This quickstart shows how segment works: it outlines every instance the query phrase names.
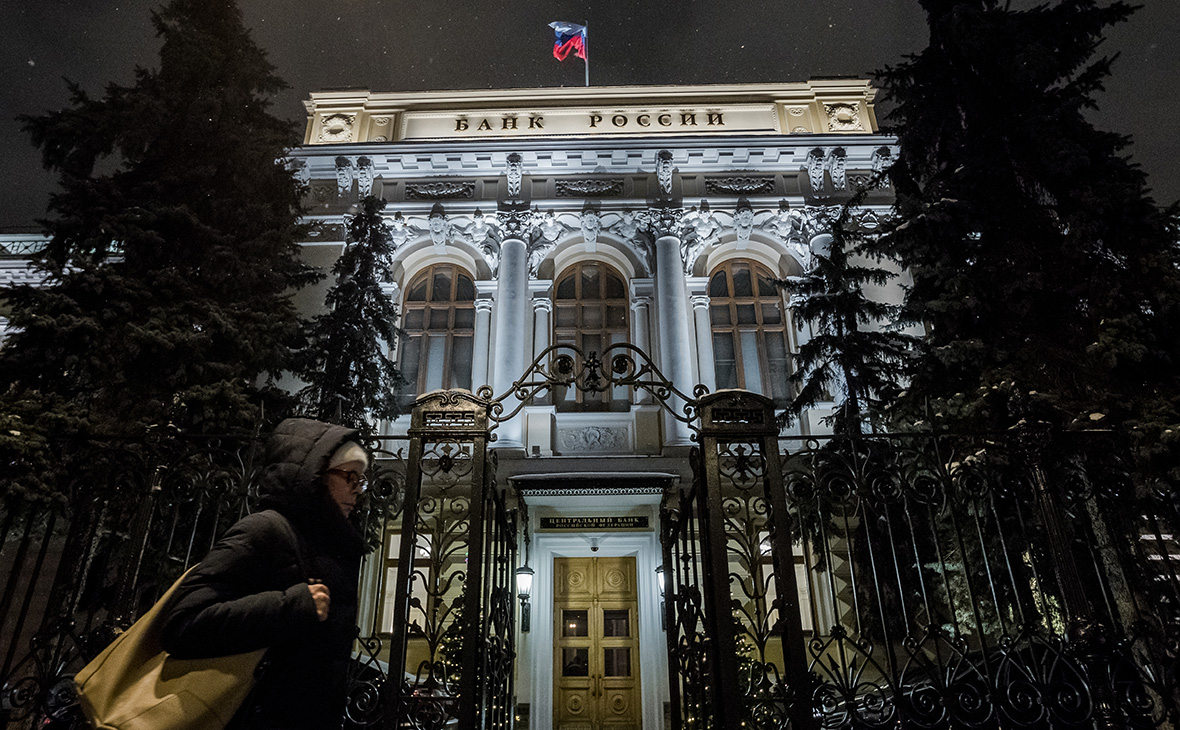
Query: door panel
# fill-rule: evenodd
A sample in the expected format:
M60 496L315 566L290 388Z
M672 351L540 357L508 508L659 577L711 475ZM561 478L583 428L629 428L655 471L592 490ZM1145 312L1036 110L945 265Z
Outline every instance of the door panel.
M639 678L636 570L634 557L609 557L605 558L558 558L554 559L555 591L554 618L554 730L640 730L642 713Z

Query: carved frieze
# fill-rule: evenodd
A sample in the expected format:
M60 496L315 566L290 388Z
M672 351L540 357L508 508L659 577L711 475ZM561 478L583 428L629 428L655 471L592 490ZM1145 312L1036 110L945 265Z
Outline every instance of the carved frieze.
M428 183L406 183L406 200L466 199L474 198L475 183L471 181L441 181Z
M559 450L564 453L592 453L615 452L627 450L629 446L629 436L627 427L587 426L582 428L558 429L557 436Z
M705 179L706 193L710 195L735 195L739 196L754 195L772 195L775 190L773 177L727 177L725 178L709 178Z
M558 180L555 185L555 191L556 197L602 197L623 195L624 189L624 180L619 178L606 179Z

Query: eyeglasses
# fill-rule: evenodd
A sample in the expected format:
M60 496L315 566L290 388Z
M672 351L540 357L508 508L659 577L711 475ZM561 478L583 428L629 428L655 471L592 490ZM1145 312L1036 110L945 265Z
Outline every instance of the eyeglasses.
M364 489L367 483L367 480L364 474L352 470L334 469L328 469L326 473L330 474L334 474L344 479L350 488L359 488Z

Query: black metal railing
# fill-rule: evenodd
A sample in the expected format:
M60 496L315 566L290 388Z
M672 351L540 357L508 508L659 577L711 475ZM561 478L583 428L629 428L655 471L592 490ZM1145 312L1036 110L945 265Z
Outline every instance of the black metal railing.
M59 471L66 476L52 492L30 492L11 485L0 501L0 624L0 723L10 730L32 727L81 727L73 690L73 675L150 606L177 577L194 564L233 523L255 508L259 451L256 439L247 437L141 443L93 442L62 449L68 460ZM370 475L371 486L363 517L367 534L376 541L399 519L404 490L404 468L394 440L376 446L378 458ZM381 635L368 630L358 642L358 657L350 683L348 720L359 727L373 723L373 688L383 684Z
M849 439L764 439L771 405L748 393L702 397L702 429L696 483L664 501L665 568L669 573L668 617L673 700L680 727L741 728L1105 728L1173 726L1180 717L1177 678L1180 633L1176 491L1164 484L1138 485L1121 457L1127 451L1106 434L1055 434L1032 425L999 438L883 434Z

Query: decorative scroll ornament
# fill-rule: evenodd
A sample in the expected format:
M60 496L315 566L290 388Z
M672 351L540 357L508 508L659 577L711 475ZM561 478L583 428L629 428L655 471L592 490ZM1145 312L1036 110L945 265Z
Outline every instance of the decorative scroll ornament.
M774 193L774 179L770 177L731 177L729 178L712 178L705 181L706 193L712 195L770 195Z
M660 150L657 155L656 168L657 180L661 190L665 195L670 195L672 191L673 169L673 156L670 150Z
M507 156L507 170L506 175L508 187L508 196L512 198L520 197L523 173L522 169L523 163L522 155L518 153L512 153Z
M292 160L291 165L295 178L301 186L309 185L311 177L311 172L309 164L303 160Z
M428 219L428 232L436 250L440 253L445 252L446 244L451 237L452 229L452 225L445 214L441 204L436 204L433 208Z
M890 184L886 171L896 162L897 158L895 151L887 147L880 147L874 151L871 160L871 166L873 179L877 180L876 187L880 189L888 188Z
M474 195L475 183L471 181L443 181L427 183L406 183L406 198L411 200L418 199L434 200L447 198L456 199L471 199Z
M350 192L354 178L355 170L350 159L346 157L341 156L336 158L335 162L335 166L337 182L337 190L338 194L343 196Z
M831 177L834 190L844 190L847 188L846 167L846 153L845 149L841 147L837 147L829 152L825 161L825 165L828 169Z
M828 126L831 131L864 131L859 115L859 110L857 105L845 103L825 104L824 108L828 118Z
M622 195L624 191L624 180L616 179L559 180L555 183L556 197L601 197Z
M353 128L355 120L355 115L337 114L332 114L322 117L319 141L331 143L351 142L353 137Z
M356 177L358 185L358 192L361 198L371 196L375 175L374 166L372 160L367 157L360 157L357 162L357 168Z
M602 222L600 217L597 212L592 209L588 209L581 214L581 230L585 246L589 250L596 249L598 236L602 228Z
M813 192L816 196L822 196L824 185L824 160L825 156L823 148L814 148L808 154L806 160L806 168L810 185Z

